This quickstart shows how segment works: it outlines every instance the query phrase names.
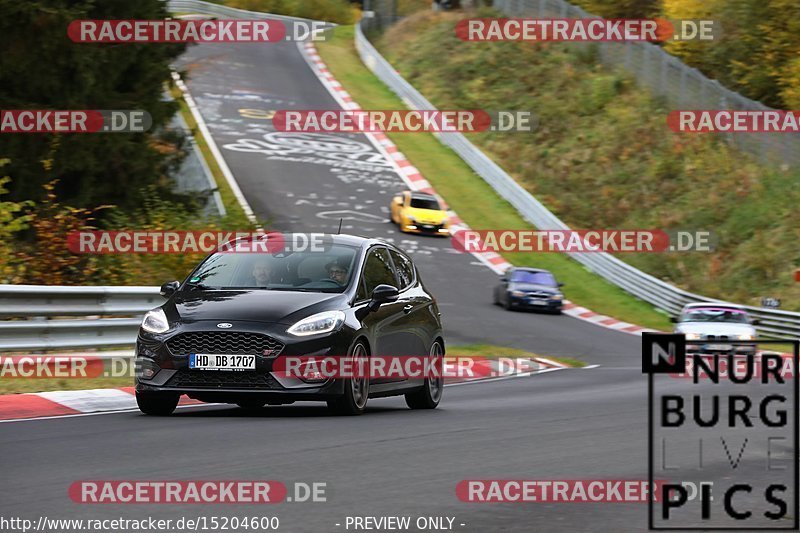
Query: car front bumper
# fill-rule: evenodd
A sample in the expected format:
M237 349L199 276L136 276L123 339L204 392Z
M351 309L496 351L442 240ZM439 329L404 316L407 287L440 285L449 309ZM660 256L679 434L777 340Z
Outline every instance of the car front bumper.
M562 309L564 300L560 299L547 298L541 297L522 297L509 295L509 299L511 306L517 308L545 310L548 311L557 311Z
M303 400L327 400L341 396L344 390L343 379L332 379L325 381L308 382L275 370L287 368L280 359L295 356L335 357L346 356L350 346L351 334L346 328L333 333L309 337L294 337L285 333L286 325L264 325L252 323L233 323L233 329L223 332L213 329L217 322L182 325L179 329L157 336L140 331L136 344L136 369L135 388L138 393L168 393L183 394L200 401L233 403L247 398L279 403ZM255 370L198 370L189 368L189 353L236 353L256 356ZM257 353L256 349L247 347L247 341L238 340L245 336L249 340L259 336L269 338L272 353ZM153 375L145 374L146 369L152 370ZM211 337L213 341L203 340Z
M446 236L450 235L449 227L445 224L425 224L417 222L412 223L406 223L402 225L402 231L412 233L433 235Z
M732 353L737 354L754 354L758 351L756 344L733 344L729 343L724 340L714 341L702 339L698 341L687 341L686 348L687 352L691 353L708 354L713 354L717 353L722 354Z

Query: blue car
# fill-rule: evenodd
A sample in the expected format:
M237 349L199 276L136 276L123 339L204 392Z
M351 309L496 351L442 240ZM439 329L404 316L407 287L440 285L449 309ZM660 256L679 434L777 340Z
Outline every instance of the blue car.
M501 305L507 309L532 309L540 311L546 311L557 315L561 313L561 308L564 303L564 296L559 289L565 285L558 282L551 272L538 268L517 267L519 268L511 268L500 278L500 282L494 290L494 305Z
M507 310L520 309L529 309L545 311L555 314L561 314L563 302L563 295L559 289L565 284L558 282L551 272L542 269L522 267L510 268L501 278L494 291L494 304L504 306Z

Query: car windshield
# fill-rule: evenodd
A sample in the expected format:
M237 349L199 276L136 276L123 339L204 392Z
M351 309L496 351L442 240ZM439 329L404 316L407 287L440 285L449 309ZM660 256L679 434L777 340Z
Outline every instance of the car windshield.
M323 251L306 251L271 253L254 253L238 252L218 253L211 256L194 271L184 286L184 290L203 289L251 289L341 293L349 285L357 258L357 247L336 244L328 247Z
M511 278L512 282L526 283L544 285L553 286L557 286L557 282L551 273L547 272L534 272L517 270L512 273Z
M744 311L736 309L724 308L696 308L685 311L680 318L679 322L714 322L737 323L749 323L748 316Z
M430 198L418 198L412 197L410 203L410 207L413 208L432 210L441 210L437 200Z

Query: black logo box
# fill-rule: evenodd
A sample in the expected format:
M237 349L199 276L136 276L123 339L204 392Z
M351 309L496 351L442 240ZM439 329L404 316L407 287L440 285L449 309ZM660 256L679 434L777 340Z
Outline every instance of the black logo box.
M653 333L646 332L642 333L642 369L648 376L648 482L650 487L654 487L653 460L652 448L654 432L653 410L654 404L654 374L664 374L683 373L686 369L686 340L684 334ZM729 526L721 527L694 527L691 531L785 531L800 530L800 490L800 367L800 340L757 340L755 341L724 341L724 344L792 345L793 369L793 403L794 473L793 471L795 501L792 526L786 527L756 527L750 526L738 528ZM656 527L654 520L654 490L649 490L648 495L648 529L656 531L686 531L686 527Z

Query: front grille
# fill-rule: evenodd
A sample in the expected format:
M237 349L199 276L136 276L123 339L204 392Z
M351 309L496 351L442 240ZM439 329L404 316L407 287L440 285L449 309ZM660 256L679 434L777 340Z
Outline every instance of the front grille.
M707 335L703 337L706 340L729 340L729 336L727 335Z
M442 227L442 225L440 224L430 224L419 222L416 225L419 230L424 231L438 232ZM429 227L423 227L423 225L427 226L431 226Z
M544 298L549 298L553 295L552 294L545 292L544 292L535 291L527 293L528 298L529 297Z
M282 388L275 378L270 373L262 373L235 371L209 371L181 369L165 384L170 387L187 388L218 389L273 390Z
M186 332L178 335L168 341L166 345L172 354L178 356L186 356L190 354L236 354L274 357L278 355L284 347L283 343L267 335L244 332Z

